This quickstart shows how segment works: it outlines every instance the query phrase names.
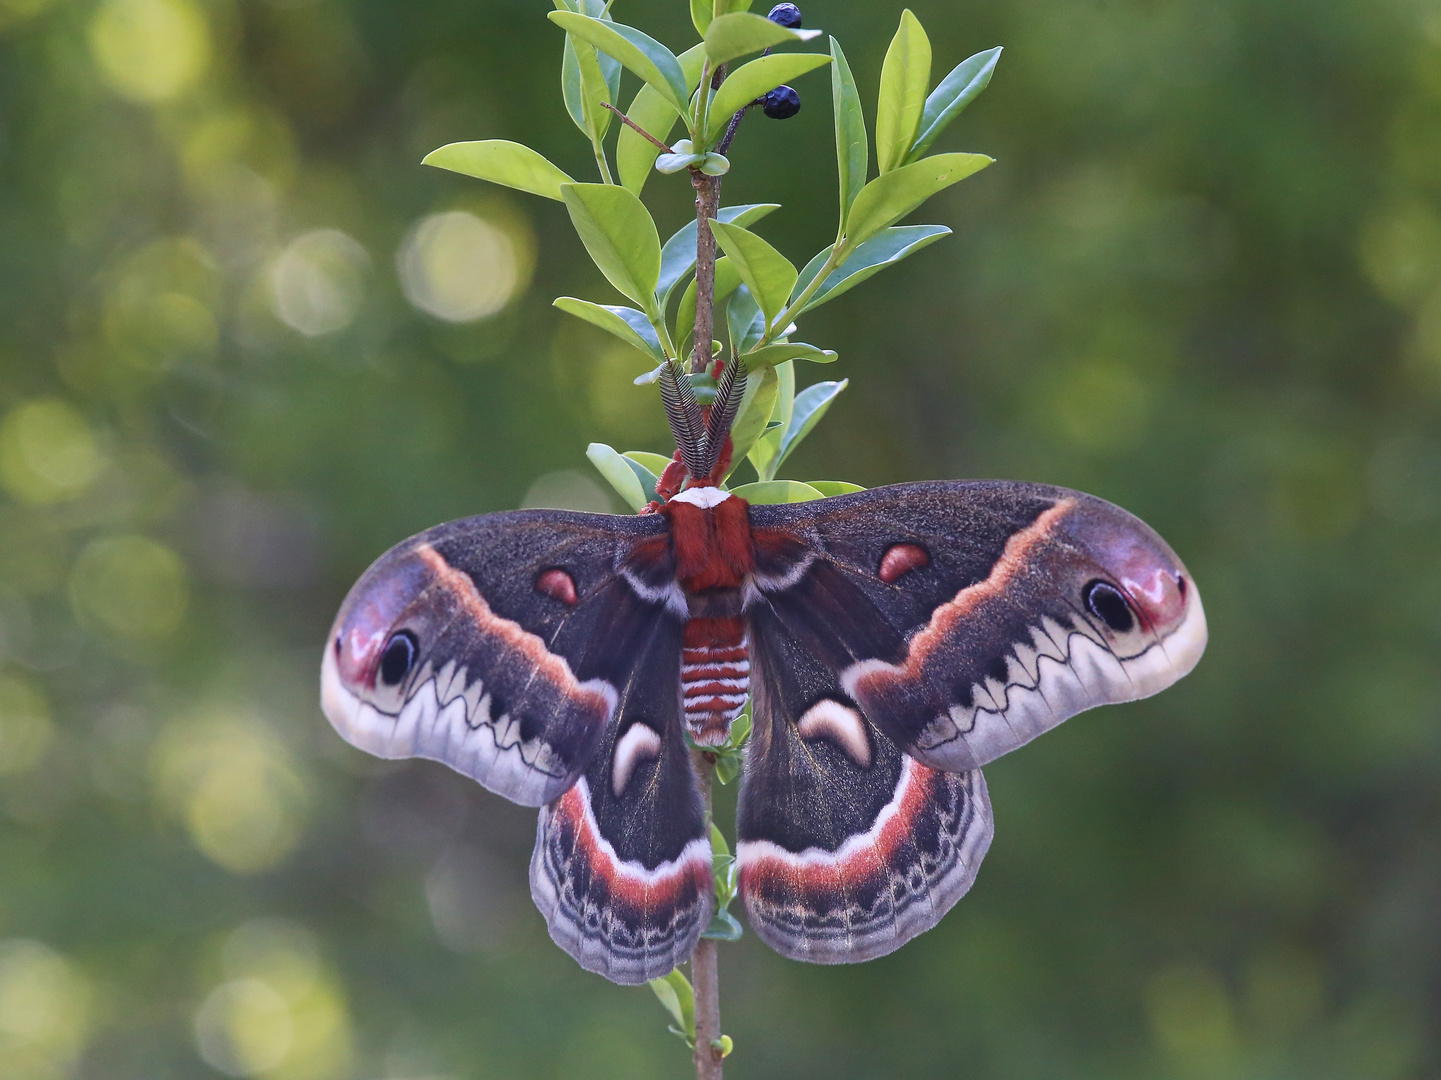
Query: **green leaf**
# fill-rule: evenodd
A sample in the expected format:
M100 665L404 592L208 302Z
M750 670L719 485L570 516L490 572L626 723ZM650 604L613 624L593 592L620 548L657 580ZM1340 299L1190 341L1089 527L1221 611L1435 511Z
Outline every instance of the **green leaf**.
M802 310L808 311L856 286L875 274L951 233L949 227L934 225L893 226L862 244L838 267L833 270ZM801 271L796 286L796 294L802 293L826 262L832 249L828 247L816 255Z
M778 382L777 397L766 429L753 445L747 456L757 473L758 478L764 481L774 479L779 452L780 441L791 418L795 395L795 365L791 362L784 362L775 366Z
M556 200L562 201L561 185L573 182L572 178L531 148L507 140L485 140L447 144L426 155L422 163Z
M615 154L620 183L639 196L652 171L653 164L661 150L627 125L623 125L617 138ZM629 119L664 143L668 143L670 134L679 118L669 100L649 84L640 88L626 113ZM698 84L705 57L704 44L698 44L678 57L687 85L687 94L691 93Z
M706 160L707 155L690 153L688 154L673 153L669 154L660 154L656 159L654 165L655 169L664 174L673 174L684 170L693 165L699 165Z
M587 457L627 504L637 513L650 502L630 461L604 443L590 443L587 449Z
M660 270L660 242L653 220L639 198L626 189L617 185L569 183L562 186L562 194L575 228L592 259L616 288L651 314L656 314L655 288Z
M799 342L783 342L769 345L746 353L741 357L746 366L747 372L751 373L789 361L799 359L817 363L832 363L838 358L838 353Z
M718 65L748 54L787 43L808 41L820 35L820 30L793 30L783 27L760 15L747 12L735 12L714 17L704 36L706 51L713 65ZM552 12L550 18L556 19L557 14Z
M791 419L782 438L776 464L777 471L789 455L814 428L836 398L848 385L848 379L837 382L821 382L808 387L796 397Z
M807 502L823 498L822 493L809 485L801 482L789 480L769 480L739 486L731 489L731 494L742 498L754 505L768 505Z
M974 55L955 67L930 94L926 101L918 133L906 161L919 160L949 124L988 84L1002 52L1000 46Z
M603 101L613 103L619 93L621 64L606 54L597 54L592 46L567 34L563 53L562 72L563 99L571 117L579 129L594 142L603 136L609 126L611 114L599 104ZM584 0L578 5L564 3L556 6L563 10L580 12L598 18L609 19L604 0Z
M641 465L658 478L672 462L672 458L660 454L641 451L625 451L623 456Z
M588 322L612 334L656 361L664 360L664 353L655 330L644 313L628 307L601 305L573 297L560 297L553 301L553 306Z
M806 482L827 497L864 491L865 487L844 481L813 481Z
M650 980L649 985L661 1003L671 1015L680 1029L693 1041L695 1032L694 999L693 988L684 975L677 968L661 979Z
M752 0L714 0L713 18L731 13L748 11L751 5Z
M734 264L728 257L722 257L715 263L715 284L713 296L713 305L718 310L727 299L742 283ZM679 349L686 338L693 333L696 314L696 285L693 278L683 294L677 311L675 340ZM753 311L752 316L759 319L758 313Z
M693 217L666 241L662 249L662 262L657 291L668 307L670 291L694 268L696 258L697 234L697 222ZM720 208L717 217L719 221L747 226L779 208L779 204L748 204Z
M723 155L715 152L707 152L698 166L700 173L711 176L721 176L729 172L730 168L729 159Z
M734 291L726 307L727 326L733 349L739 353L751 349L761 341L765 333L766 320L763 312L755 300L748 286L741 284Z
M992 158L980 154L948 153L931 156L896 169L869 182L858 195L853 205L846 225L845 248L853 252L861 244L914 210L933 195L981 170L993 162Z
M690 0L690 8L693 24L699 34L703 37L714 16L714 7L713 0Z
M831 62L831 58L823 54L790 53L764 56L743 65L730 72L711 100L709 128L706 137L708 142L722 134L734 114L742 110L752 101L808 72Z
M647 504L658 499L656 488L660 477L645 466L624 453L621 457L630 467L640 484Z
M730 849L724 835L712 820L710 827L710 835L713 857L724 859L731 857Z
M710 939L726 941L737 941L743 936L743 928L736 918L727 910L721 909L714 914L711 922L701 936Z
M731 1036L723 1034L717 1038L712 1040L711 1044L714 1049L718 1051L723 1059L727 1057L733 1052L734 1046L734 1042Z
M734 263L738 272L764 313L767 326L771 325L785 307L797 278L796 267L761 237L738 225L724 223L713 219L709 224L721 247Z
M552 11L547 16L559 26L614 58L648 84L655 87L680 116L686 114L688 95L684 73L676 56L666 47L635 28L618 23L604 21L574 12Z
M847 61L836 39L832 36L830 43L833 60L832 75L833 107L839 180L840 218L843 225L854 199L865 184L868 164L868 141L863 113L857 89Z
M778 393L779 381L775 368L767 368L760 379L747 379L746 388L731 431L733 446L732 462L728 475L746 458L755 442L764 432L771 417Z
M878 171L882 176L903 164L918 133L929 84L932 47L919 21L907 8L902 14L899 27L887 51L882 71L875 124Z

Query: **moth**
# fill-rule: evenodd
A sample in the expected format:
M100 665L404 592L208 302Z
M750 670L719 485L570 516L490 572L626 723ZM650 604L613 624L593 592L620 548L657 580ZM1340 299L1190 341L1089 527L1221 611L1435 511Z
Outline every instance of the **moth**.
M541 808L529 884L554 940L585 968L625 985L663 976L689 956L713 914L712 850L689 746L719 746L749 698L754 730L745 752L737 826L740 897L752 928L768 944L790 959L839 964L883 956L937 923L969 888L992 839L992 814L981 767L1086 708L1153 695L1192 670L1208 637L1200 595L1181 561L1151 528L1111 503L1063 488L1016 482L913 482L793 505L752 505L714 484L714 454L684 471L712 479L678 489L652 513L629 517L541 509L493 514L440 525L403 542L377 560L348 594L323 654L322 703L329 720L350 743L384 758L434 758L514 802Z

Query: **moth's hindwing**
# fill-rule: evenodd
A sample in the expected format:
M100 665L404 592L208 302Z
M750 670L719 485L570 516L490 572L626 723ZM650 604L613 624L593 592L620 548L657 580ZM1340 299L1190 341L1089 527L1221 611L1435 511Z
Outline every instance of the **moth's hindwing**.
M803 504L751 508L756 550L755 604L763 602L802 646L835 673L842 688L870 720L910 755L933 768L962 773L983 765L1086 708L1155 694L1190 671L1206 643L1206 623L1198 591L1184 566L1155 532L1124 510L1091 496L1055 487L1005 482L939 482L897 485Z
M748 747L740 799L737 854L742 897L750 923L762 940L789 958L821 963L859 962L887 954L935 924L970 887L993 834L986 786L979 770L958 774L933 770L903 753L867 719L830 670L813 656L762 601L751 610L753 735Z
M339 614L324 654L322 704L334 727L350 742L381 757L423 757L441 761L509 799L538 806L559 797L587 767L615 715L636 655L675 604L667 590L669 553L660 519L525 510L453 522L420 534L383 555L354 586Z
M563 796L542 810L530 872L532 896L547 920L552 938L584 967L621 984L638 984L664 975L689 957L713 910L712 856L704 810L681 729L679 682L682 622L667 617L636 653L631 678L621 688L619 714L585 774Z

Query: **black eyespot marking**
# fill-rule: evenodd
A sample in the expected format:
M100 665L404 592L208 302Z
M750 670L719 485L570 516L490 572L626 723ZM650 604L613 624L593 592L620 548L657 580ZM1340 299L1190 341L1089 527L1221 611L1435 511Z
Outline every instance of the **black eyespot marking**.
M1108 582L1097 580L1089 583L1082 592L1086 605L1090 612L1100 619L1115 633L1123 633L1131 630L1134 625L1134 618L1129 605L1120 591Z
M418 643L414 634L408 630L395 633L387 644L380 660L378 675L379 681L386 686L397 686L410 672L415 662L418 652Z

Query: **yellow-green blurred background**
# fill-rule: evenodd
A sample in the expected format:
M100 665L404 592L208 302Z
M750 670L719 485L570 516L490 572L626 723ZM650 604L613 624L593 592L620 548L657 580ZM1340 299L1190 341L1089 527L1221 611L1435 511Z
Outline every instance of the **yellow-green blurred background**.
M587 975L550 943L525 887L534 817L433 764L376 764L333 736L316 706L318 656L331 615L352 579L386 546L439 520L521 504L608 506L582 455L589 440L668 452L656 393L629 385L644 365L548 304L562 292L617 302L572 235L563 208L419 166L422 154L453 139L518 138L586 180L595 165L559 101L560 36L536 0L0 0L0 1076L10 1078L360 1080L683 1076L689 1065L650 994ZM801 374L853 383L787 474L877 484L907 479L1003 476L1078 486L1123 504L1156 525L1193 569L1210 611L1213 644L1195 675L1154 701L1086 715L989 769L998 835L973 892L933 931L887 959L842 970L796 966L747 938L723 950L725 1029L736 1038L733 1077L1422 1078L1441 1070L1441 13L1434 0L911 0L934 41L937 75L982 47L1006 46L994 83L937 147L985 151L999 162L921 211L957 234L808 318L805 339L840 350L839 364ZM787 123L748 118L732 151L725 200L783 202L761 230L800 263L831 239L834 186L827 76L800 79L803 112ZM869 0L811 0L805 20L839 36L870 104L898 7ZM618 0L614 14L681 49L695 41L683 0ZM689 213L684 179L655 177L646 192L665 236Z

